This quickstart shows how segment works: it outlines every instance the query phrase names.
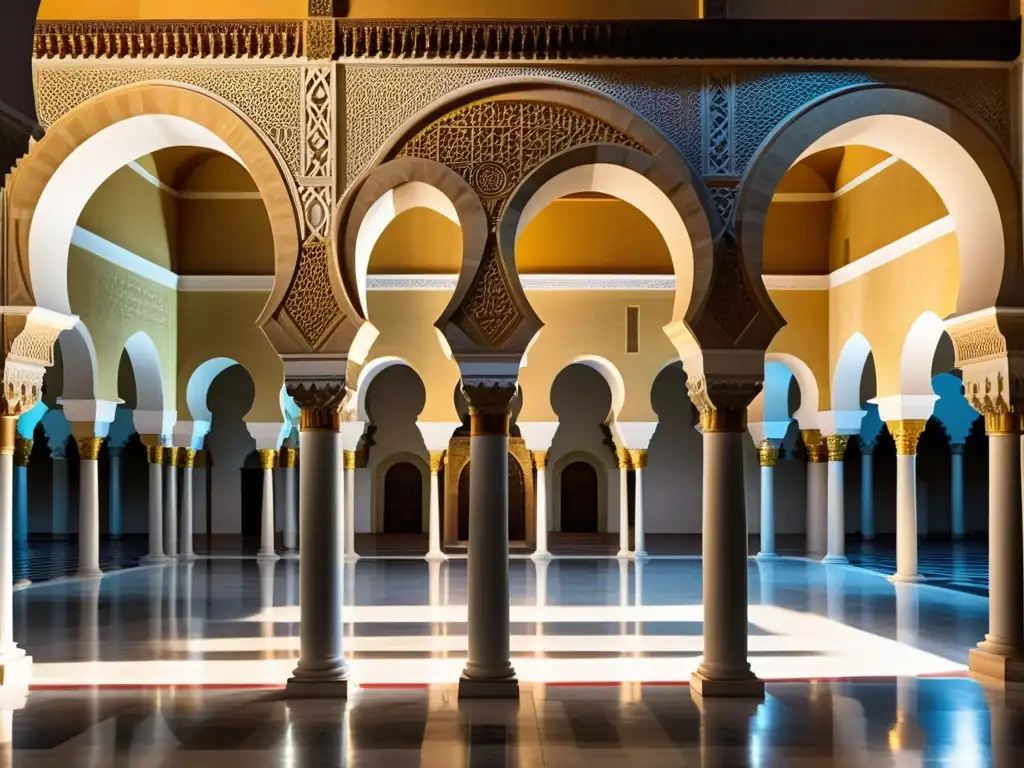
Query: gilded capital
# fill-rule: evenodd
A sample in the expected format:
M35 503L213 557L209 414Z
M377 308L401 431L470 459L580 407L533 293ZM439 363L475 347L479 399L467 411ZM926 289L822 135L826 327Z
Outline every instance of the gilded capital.
M195 462L197 451L189 448L179 450L180 467L181 466L186 469L193 469L195 466Z
M29 465L31 453L33 448L33 440L16 435L15 439L14 450L14 457L15 465L21 467L26 467Z
M358 452L353 450L345 450L343 453L343 468L346 470L354 470L357 468L358 460Z
M271 470L274 468L277 461L277 449L258 449L260 464L262 470Z
M918 440L926 425L926 420L918 419L905 419L901 420L887 421L886 425L894 440L898 456L912 456L916 455Z
M759 379L743 377L707 376L702 375L689 377L687 381L688 396L700 415L700 424L703 432L743 432L746 428L748 407L760 390L763 382Z
M162 445L153 445L151 446L146 446L147 460L149 464L163 464L164 448Z
M779 455L779 447L776 442L769 440L764 440L758 447L759 466L766 468L770 468L776 465Z
M849 440L850 435L830 435L826 437L827 451L827 457L829 462L843 462L846 450Z
M445 451L429 451L429 460L430 472L433 474L437 474L443 465L445 456Z
M169 447L165 447L163 459L166 466L173 467L178 466L178 460L179 448L177 447L171 446Z
M346 388L343 381L333 382L300 382L287 384L286 389L300 409L299 431L338 431L343 420L341 411L353 394Z
M280 450L280 463L282 467L292 469L296 468L298 456L298 449L285 447Z
M808 463L824 463L827 459L827 453L825 441L820 431L815 429L801 430L801 436L806 449Z
M103 442L103 437L88 436L86 437L75 437L77 445L80 459L93 461L98 460L101 447Z
M547 451L532 451L531 453L533 458L534 464L537 470L545 470L547 465L548 453Z
M648 449L628 449L629 461L633 469L643 469L647 466L648 456Z
M628 450L624 448L618 447L616 449L616 456L619 469L630 469L630 458Z
M516 393L516 381L503 379L463 380L462 390L469 404L470 422L470 436L509 436L510 410L511 402Z

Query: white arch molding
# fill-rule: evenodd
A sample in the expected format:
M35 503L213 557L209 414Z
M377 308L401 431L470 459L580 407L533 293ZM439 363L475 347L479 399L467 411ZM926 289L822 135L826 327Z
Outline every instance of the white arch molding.
M72 329L62 332L58 338L62 361L62 399L88 401L96 398L98 370L97 355L91 335L84 323L79 320Z
M796 419L801 429L812 429L817 427L817 415L820 410L820 394L815 376L807 364L797 356L786 353L768 353L765 357L766 363L765 398L765 420L775 420L768 418L768 409L772 404L768 399L769 376L770 366L780 365L796 380L800 393L800 404L791 417ZM788 415L788 380L784 407ZM781 373L776 370L776 376Z
M863 334L856 332L845 343L837 361L832 386L832 395L831 402L833 411L855 412L863 410L861 399L862 379L867 360L871 352L870 344Z
M375 378L380 375L383 371L396 366L406 366L415 373L422 383L426 386L424 379L412 364L403 358L392 356L383 356L370 361L361 369L357 380L356 395L356 412L359 421L370 422L367 406L367 399L370 388Z
M561 455L551 464L551 506L552 514L550 522L553 530L561 532L561 504L562 474L565 468L573 463L580 462L587 463L594 469L597 478L598 506L598 533L607 532L609 519L608 476L609 468L592 453L581 450L575 450Z
M419 469L421 476L421 532L428 532L429 522L430 488L430 471L428 462L421 455L411 452L404 451L394 453L380 460L374 467L371 491L371 508L372 512L371 527L371 533L384 533L385 484L386 474L395 465L403 463L410 463Z
M610 361L603 357L595 355L582 355L571 360L560 370L559 374L571 365L579 364L587 367L599 373L606 383L611 393L611 422L616 420L624 404L626 396L624 378L616 366Z
M207 128L182 117L166 114L149 114L126 118L101 130L83 142L57 167L44 188L33 213L28 238L30 276L37 306L71 315L67 281L68 254L75 226L88 201L107 179L126 164L150 153L176 146L189 146L221 152L246 167L240 157L220 138Z
M904 395L934 395L932 371L936 351L945 331L943 321L933 312L929 311L921 314L910 327L901 352L900 365L900 393Z
M208 360L197 366L189 378L186 388L186 404L193 421L204 424L209 428L212 423L212 414L208 405L208 398L209 390L213 382L222 372L239 363L231 358L219 357Z
M139 331L127 339L124 348L130 359L136 387L136 411L153 412L165 410L164 382L159 352L151 338L145 332Z

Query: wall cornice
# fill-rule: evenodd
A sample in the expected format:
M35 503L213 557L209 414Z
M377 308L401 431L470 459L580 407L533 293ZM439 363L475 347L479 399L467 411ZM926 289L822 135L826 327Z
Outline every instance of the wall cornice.
M385 20L317 19L304 21L74 21L37 23L34 44L34 58L101 58L252 59L300 57L358 60L502 61L637 61L776 60L784 64L808 60L869 60L1013 62L1021 52L1020 21L872 20L755 20L733 19L596 21L570 20Z

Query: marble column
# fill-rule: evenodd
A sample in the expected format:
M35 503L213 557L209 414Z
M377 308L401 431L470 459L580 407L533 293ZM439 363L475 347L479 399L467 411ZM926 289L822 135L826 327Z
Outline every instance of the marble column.
M344 478L344 535L345 543L344 550L346 559L355 560L359 558L355 545L355 473L358 456L356 450L344 450L343 454Z
M952 443L950 447L951 453L951 532L954 540L962 540L965 534L963 464L965 443Z
M283 545L286 556L295 554L297 550L296 489L296 465L298 457L297 449L286 447L281 449L281 474L283 485L284 508L283 513Z
M918 571L917 496L916 453L918 440L926 425L926 419L903 419L885 422L896 444L897 458L896 498L897 546L897 571L890 579L897 581L918 581L923 580ZM1017 512L1019 518L1021 511L1019 501Z
M634 558L646 558L644 524L644 501L643 484L644 470L647 464L648 454L647 449L629 449L630 464L634 472L635 487L634 502Z
M68 490L68 466L65 450L63 446L51 448L52 468L52 537L56 540L67 539L67 530L69 497Z
M704 651L701 663L691 680L691 691L699 696L764 697L764 683L752 674L748 659L748 551L744 483L743 445L746 429L746 409L758 389L753 381L749 387L739 388L732 378L717 393L714 382L701 377L701 387L689 386L690 396L699 411L703 443L703 555Z
M760 550L756 558L761 561L778 559L775 542L774 473L779 454L779 447L776 441L765 439L758 448L760 471Z
M19 435L15 438L14 481L14 535L15 547L23 550L28 548L28 468L34 441Z
M163 509L164 525L164 550L167 558L176 558L178 553L177 543L178 523L178 501L176 468L178 448L174 447L165 447L163 452L164 460L164 479L163 483L164 497Z
M100 524L98 460L103 438L94 436L76 437L80 461L79 494L78 570L79 576L95 576L101 573L99 562L99 528Z
M195 560L193 535L194 519L194 471L196 450L189 448L181 448L178 453L179 463L182 469L180 559L188 561Z
M845 555L845 516L844 461L849 435L828 435L826 439L827 454L827 553L822 562L828 564L847 564L848 560Z
M163 471L162 467L164 449L162 445L146 445L148 466L148 535L149 551L144 560L148 562L161 562L165 560L163 540Z
M536 484L535 488L536 500L536 544L533 559L547 559L551 557L548 544L548 537L550 525L548 517L548 497L546 479L546 471L548 451L531 451L536 471Z
M299 439L302 458L299 471L300 601L300 647L298 664L287 684L286 695L294 697L317 697L346 698L350 669L343 652L344 559L343 555L344 493L344 474L338 470L342 465L341 413L339 409L347 392L343 384L318 384L291 386L288 391L300 408Z
M274 467L277 459L277 449L270 449L260 448L259 453L263 482L261 513L261 544L258 554L258 558L266 560L277 560L275 541L274 495L273 476Z
M109 470L108 501L108 533L111 540L119 540L122 535L122 498L121 475L121 462L123 450L122 446L108 446Z
M30 660L14 641L13 588L13 482L15 439L18 416L5 414L0 417L0 670L3 676L3 687L17 683L28 684L28 665Z
M430 466L430 489L428 528L428 535L429 539L427 557L427 561L440 561L445 559L441 546L440 490L439 485L439 473L444 463L445 451L429 451Z
M807 555L822 557L828 552L828 481L827 452L824 439L820 430L801 430L807 454Z
M874 489L873 482L873 454L874 444L861 441L861 521L862 537L866 542L874 539L875 532L873 494Z
M629 455L626 449L620 447L617 452L619 471L619 550L617 556L621 558L628 558L632 557L629 538L629 499L628 495Z
M1019 414L1014 412L998 412L984 412L989 449L989 630L984 639L969 655L969 666L973 672L1003 680L1017 682L1024 682L1024 555L1022 551L1022 507L1021 450Z
M468 562L467 566L468 616L468 659L459 683L459 698L519 698L518 680L510 660L510 620L508 520L508 458L510 403L516 391L514 381L503 387L490 381L477 383L463 380L463 390L470 406L470 478Z

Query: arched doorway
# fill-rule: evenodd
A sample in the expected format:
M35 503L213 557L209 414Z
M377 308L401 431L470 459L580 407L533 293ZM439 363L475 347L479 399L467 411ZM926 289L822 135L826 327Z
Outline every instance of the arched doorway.
M422 518L423 514L422 504L423 482L420 469L410 462L399 462L390 467L385 474L384 485L383 534L418 534L423 532Z
M509 452L508 457L508 491L509 541L514 542L523 542L526 538L526 499L525 476L517 459ZM458 497L458 541L467 542L469 538L470 462L466 462L459 478Z
M565 533L597 533L599 529L599 504L597 471L590 463L583 461L575 461L566 466L562 471L561 480L561 530Z

